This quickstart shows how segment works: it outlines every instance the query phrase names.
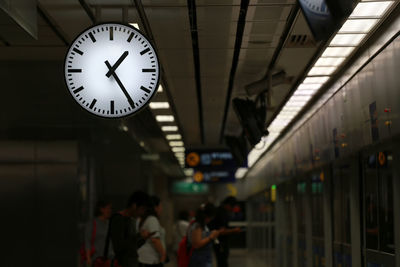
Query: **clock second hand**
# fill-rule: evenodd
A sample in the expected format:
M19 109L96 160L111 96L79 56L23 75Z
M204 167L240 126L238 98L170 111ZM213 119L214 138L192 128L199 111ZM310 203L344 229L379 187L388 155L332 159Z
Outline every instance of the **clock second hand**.
M110 72L111 70L112 72L111 76L112 75L117 82L119 86L123 92L132 108L135 108L135 104L125 88L117 75L114 71L112 71L112 68L109 62L106 59L105 63L107 66Z

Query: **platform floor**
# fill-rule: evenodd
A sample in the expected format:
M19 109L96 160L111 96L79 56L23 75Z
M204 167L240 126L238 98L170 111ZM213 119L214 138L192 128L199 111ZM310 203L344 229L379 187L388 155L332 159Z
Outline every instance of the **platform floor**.
M229 267L275 267L267 263L269 262L268 257L272 258L274 256L272 255L268 255L267 253L257 252L250 252L247 250L231 250L231 254L229 260ZM176 267L177 265L175 259L171 259L170 263L165 265L165 267ZM217 266L214 259L214 263L213 266L215 267Z

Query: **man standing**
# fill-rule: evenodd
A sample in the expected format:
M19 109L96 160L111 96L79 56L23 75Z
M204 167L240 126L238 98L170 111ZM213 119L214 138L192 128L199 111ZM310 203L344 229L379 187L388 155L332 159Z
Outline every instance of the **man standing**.
M127 207L123 210L112 216L110 227L110 236L115 254L115 258L122 267L138 267L137 243L142 238L136 229L136 221L145 211L150 199L149 195L142 191L135 191L130 197L127 203Z
M212 230L220 230L220 234L218 238L218 242L214 244L214 249L216 257L218 267L228 267L229 247L229 235L241 232L241 228L229 228L229 223L231 216L232 211L236 204L236 197L231 196L224 199L219 207L218 207L216 215L213 221L210 222L209 227Z

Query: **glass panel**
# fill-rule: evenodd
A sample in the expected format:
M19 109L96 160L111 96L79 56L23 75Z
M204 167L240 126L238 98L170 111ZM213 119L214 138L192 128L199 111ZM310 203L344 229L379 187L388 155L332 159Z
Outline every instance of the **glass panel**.
M378 177L380 184L379 209L379 232L380 250L391 253L394 253L394 229L393 206L393 188L392 165L392 157L391 153L387 152L380 152L378 155L379 168Z
M379 240L378 233L378 193L377 164L377 159L376 154L372 154L367 157L365 165L366 166L365 171L365 211L366 243L366 247L370 249L378 250L378 244Z

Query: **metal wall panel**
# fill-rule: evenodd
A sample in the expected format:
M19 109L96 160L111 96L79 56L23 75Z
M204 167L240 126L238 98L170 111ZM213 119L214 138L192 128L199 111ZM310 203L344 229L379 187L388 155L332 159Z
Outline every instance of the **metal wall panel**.
M1 142L0 147L0 187L2 218L1 222L3 250L5 256L2 260L1 266L8 267L31 266L58 266L71 267L77 265L79 244L78 237L77 217L78 213L77 153L77 145L73 142L57 142L39 143L27 141L29 142Z
M371 144L382 141L400 133L400 93L398 89L400 82L400 77L397 73L400 68L400 37L397 37L369 63L344 86L315 114L295 131L288 134L272 148L270 152L263 156L248 174L246 179L238 184L239 197L244 199L253 194L263 189L260 184L270 185L290 178L287 173L300 173L311 170L315 166L326 164L335 159L348 156ZM374 141L371 131L371 121L370 106L374 102L376 106L377 121L379 138ZM335 144L334 129L336 129L338 154L335 154ZM296 164L288 164L292 159Z

